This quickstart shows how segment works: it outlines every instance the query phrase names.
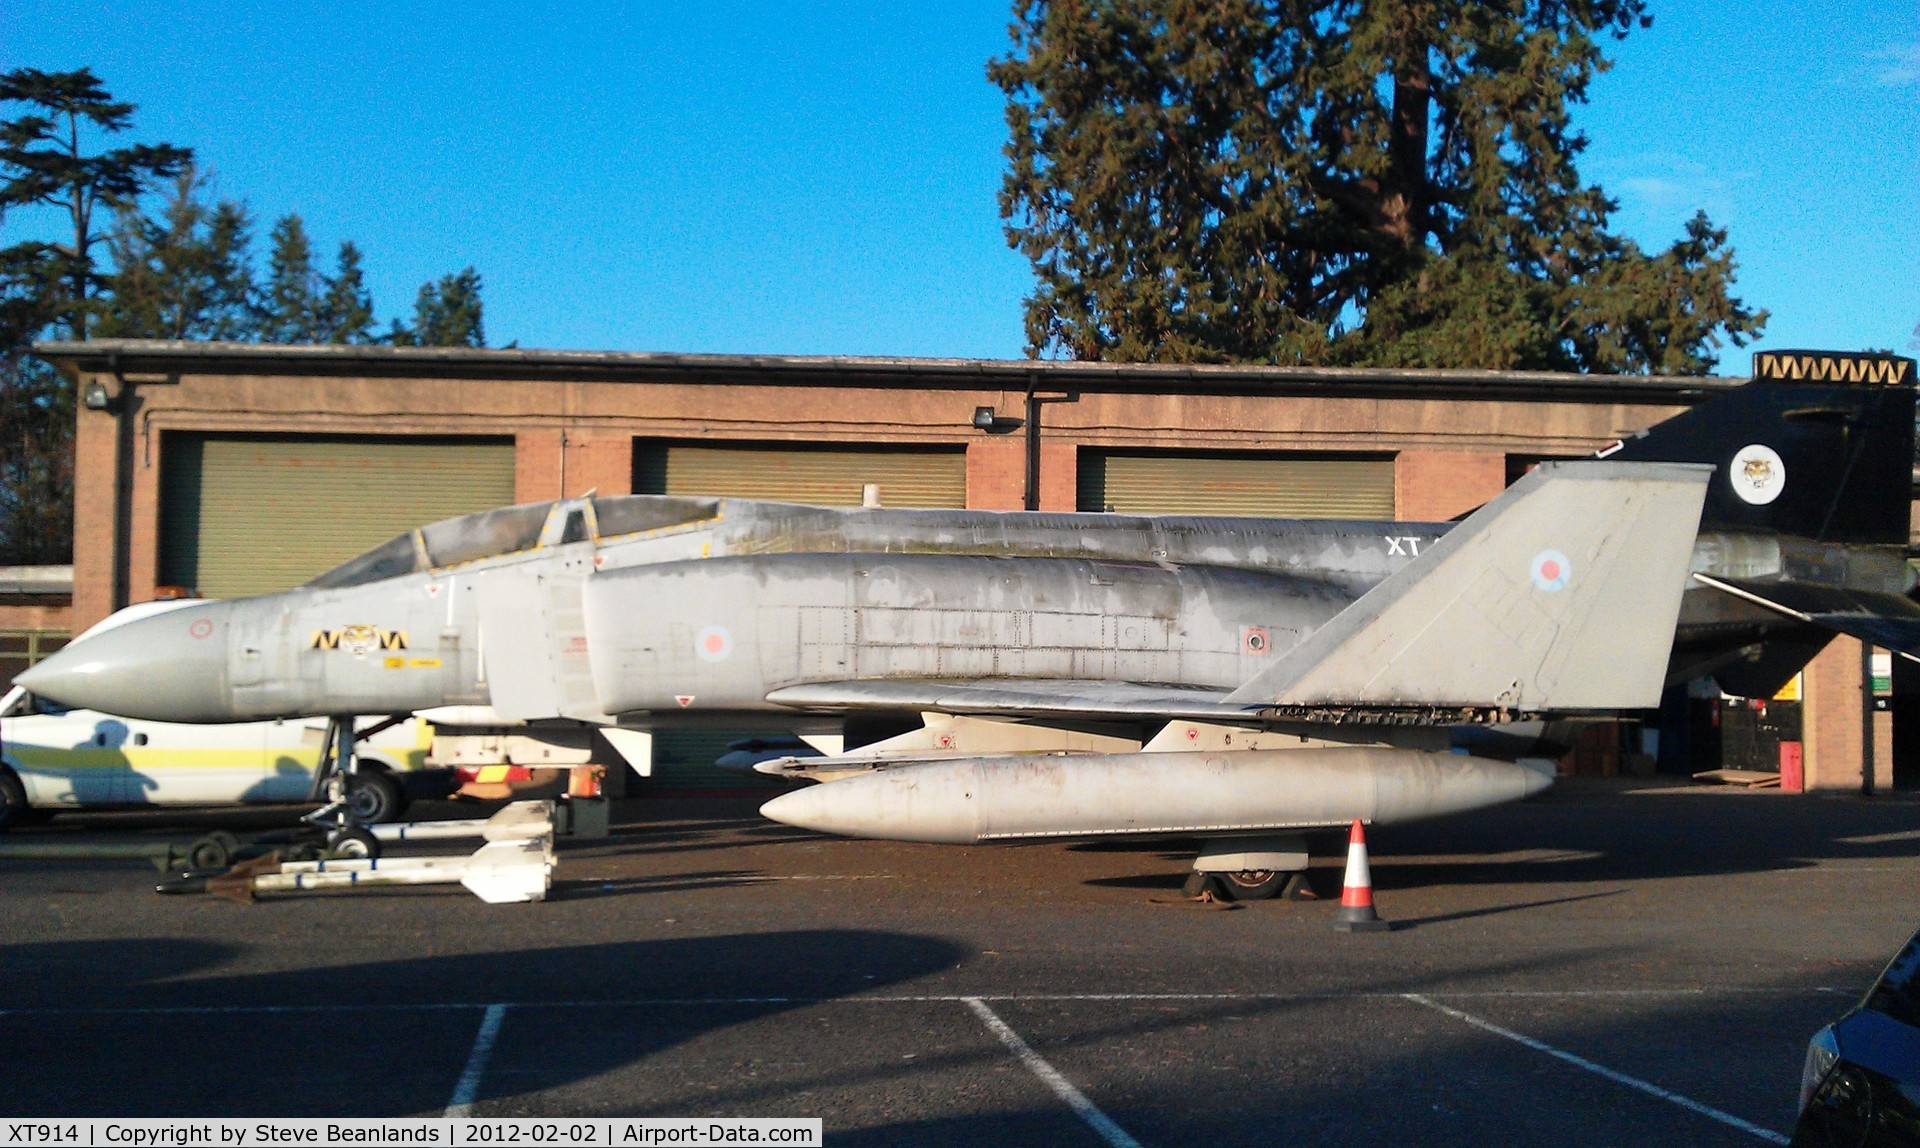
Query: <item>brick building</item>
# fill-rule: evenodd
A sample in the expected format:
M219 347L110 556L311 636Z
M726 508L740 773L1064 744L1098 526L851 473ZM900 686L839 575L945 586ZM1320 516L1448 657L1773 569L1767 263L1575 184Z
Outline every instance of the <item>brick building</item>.
M418 523L492 506L586 493L703 493L845 504L876 495L884 505L1324 516L1443 520L1478 506L1538 459L1583 456L1740 381L1692 377L1611 377L1509 372L1128 365L1087 363L99 341L36 348L80 384L71 627L84 627L123 605L178 591L221 597L285 589ZM1806 677L1809 787L1858 787L1861 737L1858 644L1840 638ZM0 598L0 627L21 628ZM1892 737L1882 734L1875 747L1888 762Z

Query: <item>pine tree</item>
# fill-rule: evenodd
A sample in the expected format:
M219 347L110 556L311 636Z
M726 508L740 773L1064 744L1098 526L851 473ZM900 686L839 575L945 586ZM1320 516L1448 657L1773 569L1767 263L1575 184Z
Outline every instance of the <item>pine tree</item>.
M319 341L331 343L369 343L374 341L374 310L370 294L365 286L360 265L360 254L354 243L342 242L338 253L336 274L327 280L325 293L319 305Z
M1701 216L1673 248L1651 255L1606 230L1613 202L1580 178L1574 161L1587 144L1568 116L1604 62L1598 41L1648 23L1644 0L1504 0L1213 0L1019 0L1012 53L988 68L1007 96L1010 165L1000 200L1010 242L1032 261L1038 282L1026 306L1029 352L1095 359L1375 364L1638 371L1707 370L1721 342L1745 343L1765 321L1731 295L1733 260L1724 235Z
M13 118L0 120L0 219L19 210L45 209L62 215L70 236L66 242L23 241L0 248L0 564L71 562L74 407L73 382L27 352L28 343L55 329L76 340L87 338L104 271L95 261L96 249L110 238L99 226L99 214L128 208L152 182L178 174L191 162L191 150L164 143L94 150L92 138L129 130L135 105L114 100L88 68L60 74L20 67L0 75L0 103L26 106Z
M6 250L15 261L31 259L54 266L61 291L50 299L71 339L87 338L89 302L103 279L94 259L94 249L107 238L96 227L98 213L125 211L154 181L176 176L191 164L191 150L167 144L140 144L89 153L83 141L83 131L114 135L130 128L135 105L114 100L88 68L60 74L22 67L0 75L0 101L29 105L30 112L0 124L0 214L14 207L42 206L65 212L71 231L71 242L18 244Z
M275 224L270 239L267 274L260 306L258 338L269 343L301 344L325 341L323 311L327 283L313 266L311 246L300 216L290 213Z
M387 340L398 346L485 347L480 275L471 265L462 271L422 285L417 295L413 322L406 326L395 320Z
M250 248L251 222L244 206L232 201L204 202L208 181L190 168L179 176L157 219L129 209L119 212L117 230L110 246L116 270L106 281L107 292L96 330L103 337L191 340L234 340L251 338L258 330Z

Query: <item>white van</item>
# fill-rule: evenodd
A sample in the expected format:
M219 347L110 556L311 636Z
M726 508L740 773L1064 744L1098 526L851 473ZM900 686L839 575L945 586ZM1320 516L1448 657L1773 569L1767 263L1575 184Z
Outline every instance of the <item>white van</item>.
M14 686L0 701L0 830L38 814L87 808L246 803L311 802L326 724L324 718L217 725L193 725L132 720L87 710L66 710ZM454 785L451 771L425 768L433 728L415 717L357 743L361 781L352 796L352 813L366 823L397 818L411 796L444 796ZM101 623L88 633L189 603L159 602L128 608Z

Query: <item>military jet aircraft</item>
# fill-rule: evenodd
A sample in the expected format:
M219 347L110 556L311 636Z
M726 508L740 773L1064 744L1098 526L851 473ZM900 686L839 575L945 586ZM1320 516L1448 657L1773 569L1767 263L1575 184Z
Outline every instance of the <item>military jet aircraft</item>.
M596 730L644 771L649 731L678 726L786 725L827 754L761 765L762 770L825 783L769 801L769 817L831 832L947 843L1147 834L1201 838L1200 870L1236 874L1246 895L1264 895L1305 862L1303 830L1432 816L1519 798L1551 782L1541 763L1519 761L1541 718L1654 707L1664 684L1711 673L1736 692L1772 693L1837 631L1920 653L1920 612L1903 597L1913 581L1904 560L1913 435L1913 361L1883 356L1756 355L1756 380L1587 461L1544 464L1458 524L819 508L718 498L603 496L510 507L419 527L288 593L184 608L79 641L20 677L28 689L64 704L174 722L425 711L450 736L491 737L562 760L586 760ZM922 726L851 748L875 722L906 716Z

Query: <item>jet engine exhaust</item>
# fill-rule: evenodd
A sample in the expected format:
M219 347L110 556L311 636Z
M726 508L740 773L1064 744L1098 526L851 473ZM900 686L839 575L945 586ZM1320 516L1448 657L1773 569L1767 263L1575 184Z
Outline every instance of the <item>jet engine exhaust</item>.
M1551 767L1516 764L1468 756L1379 747L1340 747L1216 753L1161 752L1099 755L994 757L902 764L784 794L761 807L763 815L786 824L838 835L945 844L1118 835L1177 835L1281 831L1344 826L1356 819L1372 824L1390 824L1456 813L1522 799L1552 785Z

